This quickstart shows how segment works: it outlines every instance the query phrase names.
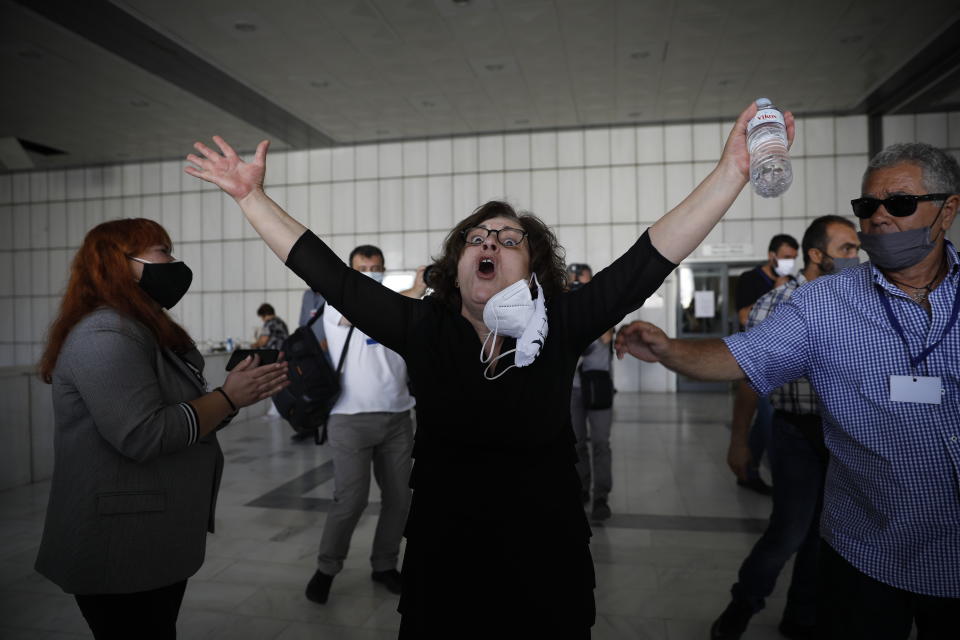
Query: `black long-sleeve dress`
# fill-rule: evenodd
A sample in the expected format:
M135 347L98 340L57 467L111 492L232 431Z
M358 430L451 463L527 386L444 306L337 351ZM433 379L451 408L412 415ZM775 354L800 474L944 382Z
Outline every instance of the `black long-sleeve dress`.
M514 368L495 380L485 380L480 360L481 342L474 327L459 313L428 297L422 301L398 295L347 266L309 230L295 242L286 264L368 335L404 357L417 399L417 428L411 484L415 491L407 524L403 579L401 638L503 636L504 632L533 634L526 637L587 637L595 618L593 566L588 544L591 533L581 502L569 408L572 381L578 357L592 341L635 309L662 284L675 265L660 255L645 233L624 255L576 291L547 299L548 336L540 356L528 367ZM510 354L498 362L498 372L514 362ZM514 341L508 338L500 352L511 350Z

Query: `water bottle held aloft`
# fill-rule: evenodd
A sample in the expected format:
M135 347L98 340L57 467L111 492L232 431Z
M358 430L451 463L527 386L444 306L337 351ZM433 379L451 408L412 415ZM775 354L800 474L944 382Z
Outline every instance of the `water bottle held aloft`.
M787 149L788 141L785 123L783 115L768 98L759 98L756 102L758 109L757 114L747 123L747 142L750 159L750 180L756 193L763 197L777 197L786 191L792 183L793 173Z

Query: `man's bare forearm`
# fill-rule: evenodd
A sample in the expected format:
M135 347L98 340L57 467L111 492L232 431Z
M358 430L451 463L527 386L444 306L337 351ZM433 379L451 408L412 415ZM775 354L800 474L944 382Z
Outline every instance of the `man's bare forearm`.
M666 354L659 354L660 362L669 369L695 379L709 381L739 380L745 378L745 374L723 341L719 339L671 339Z
M751 423L758 404L758 397L756 393L746 381L741 381L738 386L735 397L731 428L731 439L739 439L745 442L747 439Z

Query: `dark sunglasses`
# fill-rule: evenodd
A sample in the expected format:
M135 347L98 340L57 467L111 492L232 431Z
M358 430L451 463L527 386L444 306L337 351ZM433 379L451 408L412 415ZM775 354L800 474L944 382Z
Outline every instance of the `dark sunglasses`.
M904 217L912 215L916 210L918 201L930 201L945 200L953 194L926 194L924 195L896 195L881 199L866 197L851 200L852 209L855 216L862 219L870 218L882 203L888 213L895 217Z

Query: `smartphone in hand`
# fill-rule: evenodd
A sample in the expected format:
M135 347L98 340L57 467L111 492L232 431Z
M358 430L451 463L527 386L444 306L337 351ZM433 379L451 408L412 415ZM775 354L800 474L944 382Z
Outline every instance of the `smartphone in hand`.
M279 355L279 351L275 349L235 349L232 354L226 366L226 371L230 371L238 365L242 361L250 355L260 355L260 365L271 364L277 362Z

